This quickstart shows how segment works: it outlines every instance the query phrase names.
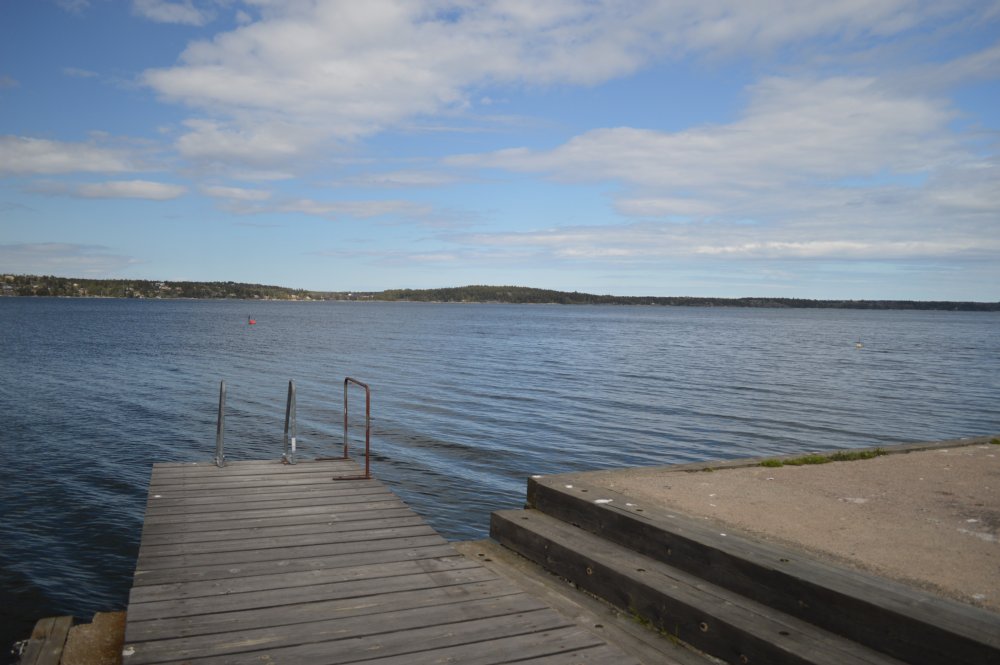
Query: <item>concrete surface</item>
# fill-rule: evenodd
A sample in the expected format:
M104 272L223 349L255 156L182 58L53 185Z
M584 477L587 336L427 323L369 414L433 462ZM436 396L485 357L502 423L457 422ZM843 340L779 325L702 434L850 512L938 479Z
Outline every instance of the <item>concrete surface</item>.
M578 474L579 479L617 491L635 499L706 520L719 528L804 550L824 560L881 575L934 593L1000 613L1000 447L985 437L968 442L960 441L943 448L901 447L892 454L872 459L818 465L777 467L742 466L729 462L711 472L691 469L695 466L639 468Z
M71 629L59 665L119 665L122 660L121 652L124 639L125 619L125 612L106 612L94 614L91 624L76 625Z

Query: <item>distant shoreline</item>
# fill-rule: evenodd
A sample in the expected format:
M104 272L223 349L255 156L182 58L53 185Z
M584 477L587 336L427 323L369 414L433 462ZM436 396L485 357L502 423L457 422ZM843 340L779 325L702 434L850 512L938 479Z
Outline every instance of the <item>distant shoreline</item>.
M981 311L989 312L1000 311L1000 302L885 300L820 300L797 298L756 297L730 298L680 296L618 296L559 291L527 287L474 285L439 289L403 289L367 292L353 291L315 291L268 285L228 282L192 282L137 280L102 280L48 276L1 274L0 279L0 297L58 297L81 298L228 300L267 301L298 301L411 302L453 304L500 304L631 305L685 307L727 307L805 309Z

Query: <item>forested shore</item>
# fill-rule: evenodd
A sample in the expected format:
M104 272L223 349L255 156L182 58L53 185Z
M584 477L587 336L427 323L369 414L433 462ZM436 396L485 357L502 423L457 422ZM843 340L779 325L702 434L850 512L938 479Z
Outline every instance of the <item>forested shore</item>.
M732 298L679 296L630 296L600 295L516 286L473 285L460 287L433 289L397 289L381 291L318 291L249 283L70 278L50 276L4 274L0 278L1 296L99 297L173 299L181 298L200 299L290 300L297 301L334 300L472 303L626 305L716 307L823 308L834 309L897 309L972 311L1000 311L1000 302L884 300L825 300L794 298L756 297Z

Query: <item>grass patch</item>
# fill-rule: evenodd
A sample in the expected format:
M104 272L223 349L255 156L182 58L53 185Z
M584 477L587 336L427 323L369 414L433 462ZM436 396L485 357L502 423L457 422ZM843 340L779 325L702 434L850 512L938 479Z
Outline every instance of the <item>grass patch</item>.
M1000 445L1000 438L995 437L991 439L989 443L995 445Z
M680 646L685 643L679 637L679 625L675 625L674 632L672 633L664 628L659 627L650 620L643 616L634 608L630 607L628 611L633 620L645 628L655 632L671 641L676 646Z
M758 466L767 467L796 466L823 464L834 462L864 460L886 455L886 451L880 447L873 450L859 451L840 451L825 455L817 454L812 454L786 460L771 459L761 462Z

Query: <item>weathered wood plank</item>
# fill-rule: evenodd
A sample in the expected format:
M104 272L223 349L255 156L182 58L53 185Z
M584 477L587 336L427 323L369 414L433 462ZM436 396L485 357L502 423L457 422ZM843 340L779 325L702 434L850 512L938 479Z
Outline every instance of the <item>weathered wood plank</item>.
M235 475L267 472L291 474L300 472L304 473L315 472L318 468L336 470L349 470L353 473L358 473L358 466L354 460L330 459L321 461L311 460L304 460L298 464L292 465L284 464L279 458L269 460L231 460L227 462L225 467L219 468L211 461L207 461L192 463L157 463L153 465L153 472L159 475L188 475L200 473L210 473L223 472Z
M171 521L163 521L152 517L143 527L143 538L146 534L169 533L192 533L200 531L216 531L231 528L247 528L301 524L318 524L336 521L345 521L369 519L369 514L378 517L377 513L402 512L413 514L412 510L393 496L390 500L340 505L317 506L308 508L288 510L282 509L279 514L263 517L246 517L242 515L234 515L227 519L206 520L202 516L196 521L175 520Z
M297 492L326 489L347 492L376 488L384 491L385 486L374 480L338 480L330 473L289 476L269 476L231 480L220 478L187 479L182 481L166 483L151 483L148 487L149 493L166 495L175 497L180 496L192 497L201 496L225 495L250 490L262 493L285 492Z
M350 567L287 572L261 576L250 576L223 580L173 583L137 587L132 590L129 600L130 604L173 600L300 587L339 582L367 580L375 581L383 578L424 573L436 573L473 568L478 565L461 556L451 556L439 558L365 565Z
M246 560L266 560L278 558L299 558L305 556L313 556L313 548L332 545L340 545L355 542L366 542L438 535L430 526L423 524L415 526L398 527L364 531L352 531L340 533L323 532L301 536L255 540L251 539L244 542L242 547L234 541L222 541L151 547L141 546L136 565L145 568L163 567L181 562L185 565L210 565L223 559L235 562Z
M141 621L157 618L164 621L173 617L187 617L212 614L219 612L268 607L276 608L282 606L341 598L360 597L394 591L424 589L496 579L496 575L480 567L433 573L418 573L378 579L377 585L368 580L353 580L285 589L277 589L225 595L129 604L129 620ZM280 610L276 610L276 616L280 616Z
M620 652L606 644L602 644L591 648L575 649L551 655L542 656L525 661L534 665L617 665L621 658Z
M451 545L439 539L436 544L398 549L372 550L345 553L338 555L237 564L228 563L219 565L194 568L171 568L155 570L137 570L133 579L133 587L168 583L201 582L279 573L351 567L367 563L374 564L445 557L456 555Z
M476 644L506 637L549 632L547 640L554 639L553 632L561 628L577 634L585 632L574 627L568 628L565 620L549 610L539 610L504 617L481 619L408 630L396 631L283 648L277 648L218 657L187 659L193 663L227 663L231 664L271 662L280 663L347 663L370 659L374 653L383 658L391 656L407 655L415 658L404 662L416 662L417 655L450 647L465 646L464 652L470 656L480 654L482 648ZM461 656L451 662L464 662Z
M155 488L173 486L181 487L202 485L210 483L218 483L224 487L236 487L259 483L271 483L282 482L295 483L299 481L317 481L322 480L340 482L346 485L361 485L378 483L373 479L356 478L347 473L348 469L334 469L327 467L310 467L310 469L291 472L281 470L239 474L231 473L224 469L195 474L162 475L154 472L150 479L150 486ZM349 476L340 481L335 480L341 476Z
M69 631L73 624L73 616L61 616L40 619L35 625L29 640L20 657L20 665L59 665Z
M140 550L139 558L145 558L218 552L257 550L305 546L335 542L348 542L361 539L375 539L427 534L434 531L421 520L410 518L398 518L393 520L379 520L360 524L369 524L369 529L357 528L359 523L349 523L345 529L343 525L330 524L321 530L314 529L305 533L271 536L260 535L247 538L159 544L144 543Z
M155 508L159 509L178 506L221 505L240 502L249 492L245 489L229 491L220 491L200 493L182 492L173 493L165 492L159 495L150 495L145 509ZM271 491L265 491L259 488L253 491L253 495L259 500L274 501L281 501L301 498L305 495L313 497L335 497L362 493L369 494L390 494L389 488L367 485L360 487L346 487L339 484L332 483L324 485L319 485L308 491L288 491L283 487L275 488Z
M325 478L329 480L335 477L349 476L338 482L347 485L373 482L373 480L355 476L358 468L346 466L333 467L324 465L297 465L293 470L288 467L277 467L270 469L243 470L243 471L212 467L201 471L165 473L155 470L150 478L150 485L173 485L200 484L217 481L226 484L238 485L259 480L318 478Z
M195 516L203 514L242 513L246 511L317 506L329 506L337 503L338 499L345 498L355 502L364 500L371 501L387 498L393 496L387 492L368 492L348 495L344 497L332 497L325 495L303 494L295 498L280 500L260 497L257 493L249 492L242 494L242 501L232 501L214 504L179 505L167 506L154 505L147 509L146 514L149 519L170 516Z
M145 533L142 539L143 547L148 547L228 541L240 541L250 539L276 538L312 534L321 529L328 533L338 533L350 531L375 529L399 526L411 526L423 524L422 518L412 513L364 520L340 521L324 520L303 524L228 529L222 530L167 534Z
M308 462L293 466L270 462L234 462L221 470L210 463L155 465L151 480L146 515L128 611L124 664L129 665L174 662L198 663L281 662L310 664L367 661L374 657L401 662L504 662L580 652L581 663L602 662L584 657L600 654L601 640L568 625L568 621L493 572L461 556L378 480L333 480L335 476L359 474L354 461ZM616 651L615 665L630 663ZM495 652L483 652L482 644L494 645Z
M294 550L268 550L236 553L175 557L169 557L137 563L137 573L155 570L169 570L189 569L194 567L228 565L232 566L266 562L284 562L294 559L300 559L335 556L347 554L388 550L400 550L415 547L421 547L447 544L439 534L402 538L395 538L376 540L364 540L298 548Z
M192 462L188 461L182 462L157 462L153 464L153 469L197 468L198 467L216 467L215 462L208 460ZM276 464L280 464L281 460L271 459L265 460L239 460L227 462L227 468L231 468L247 466L272 466Z
M206 519L200 516L197 521L178 519L165 519L151 518L143 528L143 533L182 533L200 531L213 531L229 527L246 528L257 526L277 526L285 524L315 524L324 522L368 519L368 515L381 511L413 511L392 495L384 501L375 501L337 505L312 506L305 508L277 509L270 515L254 515L249 517L244 514L233 515L227 518Z
M229 633L217 633L209 635L158 640L135 646L135 653L129 662L135 665L161 662L167 659L201 658L264 651L351 638L360 639L376 637L385 632L412 630L467 621L506 617L510 615L544 609L543 605L523 594L511 595L426 607L387 611L373 621L371 616L351 617L311 621L303 623L242 630Z
M329 474L312 474L285 478L279 477L263 477L259 479L241 479L230 481L221 478L216 480L208 478L182 483L160 484L151 484L149 488L152 492L160 494L171 491L205 491L235 489L251 487L264 488L306 488L312 486L323 486L338 482Z
M165 622L157 619L129 621L126 639L129 642L234 632L239 630L289 625L327 619L379 616L389 611L419 608L432 608L438 605L520 594L508 581L499 578L477 582L412 590L395 591L360 597L352 597L283 606L278 614L271 608L230 611L192 617L177 617Z
M563 657L568 659L555 662L568 665L574 663L586 664L597 663L604 665L632 665L637 662L623 655L619 650L607 648L614 653L614 659L588 660L590 651L599 646L588 632L576 626L506 636L484 641L366 660L365 665L439 665L443 663L460 663L464 665L501 665L507 663L548 663L550 658Z
M226 466L220 468L212 464L201 464L178 468L163 468L159 465L154 465L152 472L155 477L172 477L223 476L234 478L242 476L263 475L276 475L291 476L299 474L310 474L349 470L357 474L358 467L351 462L338 461L324 462L315 462L293 465L283 464L279 461L275 460L264 464L247 464L241 461L233 462L228 462Z
M378 500L374 501L368 496L342 498L335 506L327 504L292 508L277 508L248 510L235 516L228 512L201 513L198 519L206 521L224 521L238 518L249 519L264 517L279 517L335 510L337 507L342 510L371 503L384 503L389 500ZM149 521L154 524L183 523L190 523L191 517L183 514L177 515L151 515ZM393 503L396 507L404 505L397 498Z

